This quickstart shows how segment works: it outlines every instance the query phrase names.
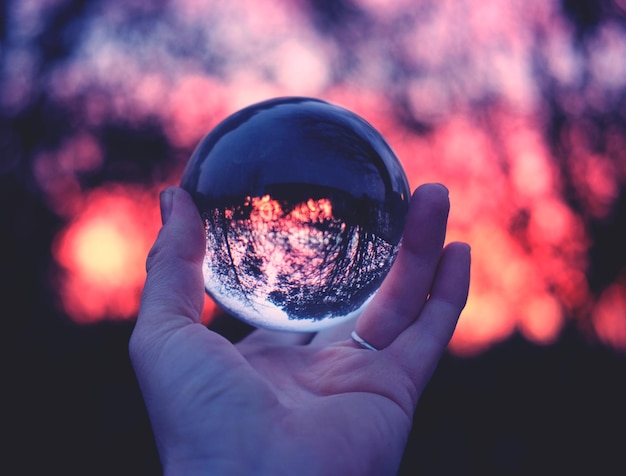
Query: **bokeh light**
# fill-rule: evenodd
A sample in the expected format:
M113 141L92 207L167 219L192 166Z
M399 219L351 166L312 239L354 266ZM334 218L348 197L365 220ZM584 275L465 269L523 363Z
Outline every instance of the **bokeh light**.
M137 191L103 188L86 196L84 208L76 214L73 221L57 238L53 251L56 260L66 272L61 278L59 290L65 311L77 321L83 323L93 322L103 318L132 318L136 313L145 275L145 258L151 242L157 231L154 206L147 200L152 196Z
M53 255L61 269L58 278L57 286L63 309L78 324L88 324L107 319L135 319L145 278L145 261L150 247L158 232L159 218L156 202L159 190L115 185L103 187L86 194L80 210L76 212L64 230L58 235L53 247ZM207 300L203 313L203 322L208 324L217 311L213 301Z
M457 355L473 355L517 333L542 346L555 342L564 326L571 322L618 352L626 351L625 260L615 222L623 216L626 175L626 8L623 0L599 1L592 15L582 19L574 1L532 0L527 2L413 1L346 0L330 2L276 0L272 1L90 2L78 9L72 2L22 0L7 3L1 105L4 115L18 124L20 117L37 112L44 134L36 148L28 146L28 137L6 138L3 143L31 165L34 181L51 209L68 223L55 242L55 258L65 277L58 289L64 311L79 323L111 319L132 319L136 314L146 252L158 229L157 193L166 184L178 183L183 166L199 139L223 118L244 106L275 96L294 95L316 96L355 111L382 132L402 161L412 187L430 180L448 185L452 203L449 240L469 241L473 250L473 275L469 301L450 346ZM116 150L111 149L111 127L140 131L157 152L145 152L144 142L132 149L122 137ZM55 110L72 118L67 124L56 121ZM45 54L58 60L44 64Z

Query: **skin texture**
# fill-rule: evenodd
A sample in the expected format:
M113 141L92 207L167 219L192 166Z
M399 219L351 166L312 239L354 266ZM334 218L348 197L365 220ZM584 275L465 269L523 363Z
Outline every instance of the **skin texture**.
M419 399L451 337L468 295L470 268L470 248L465 243L444 243L449 204L447 189L441 185L429 184L419 187L413 195L399 255L384 284L359 319L315 334L294 334L257 330L235 345L199 323L205 294L201 267L204 254L204 231L201 219L187 192L174 186L161 193L162 228L147 260L147 276L139 315L130 342L130 355L151 421L165 474L292 475L396 475L412 424L413 413ZM360 336L380 351L363 349L349 337L355 327Z

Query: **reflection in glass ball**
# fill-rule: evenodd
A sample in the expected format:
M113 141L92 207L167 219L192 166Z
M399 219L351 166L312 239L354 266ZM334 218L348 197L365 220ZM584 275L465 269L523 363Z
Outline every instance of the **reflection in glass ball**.
M356 316L379 287L397 255L409 199L409 187L401 164L379 133L363 119L348 110L316 99L304 98L277 98L247 107L225 119L200 142L186 167L181 184L193 197L205 224L207 248L203 269L206 292L227 312L252 325L271 329L308 332L322 329Z

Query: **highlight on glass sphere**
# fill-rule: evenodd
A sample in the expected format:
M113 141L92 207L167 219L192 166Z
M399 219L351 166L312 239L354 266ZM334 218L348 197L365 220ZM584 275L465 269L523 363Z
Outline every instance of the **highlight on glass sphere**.
M206 235L206 250L203 273L206 291L223 310L252 326L276 330L314 332L356 317L378 289L392 265L399 249L410 193L406 176L399 161L380 133L361 117L346 109L317 99L297 97L274 98L249 106L226 118L201 141L192 155L183 174L181 186L190 193L203 219Z

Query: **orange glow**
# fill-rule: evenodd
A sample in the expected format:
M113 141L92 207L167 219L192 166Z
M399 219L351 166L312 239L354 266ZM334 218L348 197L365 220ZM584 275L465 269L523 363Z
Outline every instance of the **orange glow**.
M61 285L61 294L65 311L78 323L94 322L104 318L131 318L137 310L145 273L145 257L158 228L158 217L154 201L148 206L148 192L114 187L95 191L86 197L84 208L58 237L53 250L56 260L65 271Z
M255 197L251 199L251 205L253 209L251 217L252 220L258 220L266 222L278 220L284 213L279 202L273 199L269 195L265 195L259 198Z
M329 199L309 199L305 202L297 204L285 217L287 221L291 220L302 223L321 222L333 218L332 211L332 205ZM283 217L284 212L279 201L271 198L269 194L261 197L247 197L243 205L252 207L251 218L254 221L258 220L265 222L275 221ZM226 209L226 214L232 218L232 211Z
M626 276L622 276L621 280L613 284L606 290L602 294L594 307L592 322L595 330L600 340L605 344L622 353L626 353Z
M93 218L77 227L71 237L69 246L73 247L73 257L75 264L85 275L89 279L95 283L106 286L116 282L120 285L132 284L134 277L132 272L125 272L126 263L134 264L135 250L125 234L124 226L120 222L128 217L124 212L114 220L106 217L100 218ZM133 232L130 236L136 236L136 230L128 230Z
M290 213L289 216L297 221L306 222L320 222L332 218L332 205L329 199L322 199L316 200L310 199L305 203L298 204Z
M552 296L547 294L536 296L529 296L528 302L524 306L520 308L521 313L521 317L519 325L522 334L530 340L537 343L545 345L555 342L558 337L561 328L563 324L563 312L557 300Z
M482 351L488 346L505 340L514 330L514 321L508 317L511 309L504 296L494 293L472 293L448 348L456 355L467 356L474 355Z

